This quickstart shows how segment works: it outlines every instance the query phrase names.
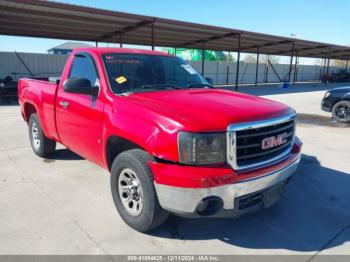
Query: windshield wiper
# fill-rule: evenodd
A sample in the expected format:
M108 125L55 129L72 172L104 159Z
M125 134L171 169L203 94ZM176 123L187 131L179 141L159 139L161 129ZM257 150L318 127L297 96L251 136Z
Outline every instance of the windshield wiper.
M208 84L189 84L188 83L187 88L201 88L205 87L212 88L214 87Z
M151 84L149 85L144 85L140 87L143 89L150 89L154 88L159 89L164 89L168 88L179 89L179 88L173 85L169 84Z

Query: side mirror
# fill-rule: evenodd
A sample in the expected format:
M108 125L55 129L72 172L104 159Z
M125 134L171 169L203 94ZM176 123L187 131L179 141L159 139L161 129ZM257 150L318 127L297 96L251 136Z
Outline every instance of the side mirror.
M71 78L73 79L68 79L64 82L63 86L63 90L68 93L82 94L86 95L97 96L98 92L98 88L91 85L91 81L85 78Z
M208 83L212 86L214 85L214 82L212 78L207 77L204 79L206 79Z

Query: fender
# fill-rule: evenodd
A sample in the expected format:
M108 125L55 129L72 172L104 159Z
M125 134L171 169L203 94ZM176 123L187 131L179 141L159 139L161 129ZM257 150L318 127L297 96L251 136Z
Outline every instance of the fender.
M154 120L155 118L149 115L149 110L147 115L143 114L142 110L139 110L137 115L131 109L127 112L123 110L119 110L110 105L105 105L105 118L102 136L103 142L103 148L106 148L108 139L111 136L116 135L129 141L137 145L147 151L151 155L160 159L177 162L178 161L177 140L178 129L175 124L171 129L165 129L157 124ZM104 153L103 160L106 168L108 166L106 156ZM123 102L118 100L117 103L122 108L124 107Z

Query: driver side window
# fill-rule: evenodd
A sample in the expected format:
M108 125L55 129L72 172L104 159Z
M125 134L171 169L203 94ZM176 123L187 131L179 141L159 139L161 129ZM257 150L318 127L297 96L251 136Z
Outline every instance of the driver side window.
M83 55L76 55L72 63L70 73L68 79L75 78L84 78L88 79L91 83L92 86L95 86L97 84L98 76L94 65L91 59L90 58Z

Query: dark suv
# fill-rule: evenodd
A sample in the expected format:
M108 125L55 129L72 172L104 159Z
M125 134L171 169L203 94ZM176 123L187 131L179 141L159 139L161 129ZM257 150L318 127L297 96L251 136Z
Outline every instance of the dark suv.
M322 110L329 112L332 112L332 117L338 121L341 122L346 123L350 123L350 87L342 87L338 88L335 88L326 92L322 101L321 106Z

